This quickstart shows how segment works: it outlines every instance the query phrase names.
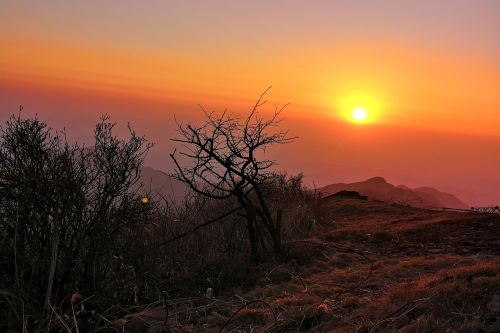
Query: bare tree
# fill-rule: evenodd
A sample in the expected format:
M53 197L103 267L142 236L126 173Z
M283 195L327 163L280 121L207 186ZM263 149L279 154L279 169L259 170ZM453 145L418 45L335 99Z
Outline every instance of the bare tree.
M286 105L281 108L276 107L269 120L262 117L258 110L267 102L263 99L269 88L259 97L246 119L226 111L222 113L207 112L202 108L207 118L201 125L187 124L177 124L179 137L172 140L182 147L170 154L175 164L175 177L187 184L192 190L209 198L221 200L235 198L237 203L245 212L252 259L257 263L260 259L260 248L266 252L266 235L263 230L267 230L267 236L271 239L275 255L279 254L282 248L281 231L281 210L272 213L264 191L265 184L274 177L272 169L276 161L263 158L266 148L276 144L284 144L292 142L295 138L289 136L287 131L280 130L281 114Z
M132 188L139 179L141 166L151 145L131 130L129 140L122 140L113 135L114 125L106 115L96 126L94 146L88 148L80 144L69 144L63 132L55 132L37 118L25 119L19 116L12 116L0 130L0 184L3 189L0 198L0 267L4 275L0 281L0 290L9 291L24 311L33 313L40 310L38 304L45 304L46 311L77 288L97 290L112 278L109 273L110 259L115 251L128 244L122 244L120 231L131 224L142 219L144 208ZM19 316L19 310L9 305L9 315ZM32 305L31 309L25 308L26 303Z

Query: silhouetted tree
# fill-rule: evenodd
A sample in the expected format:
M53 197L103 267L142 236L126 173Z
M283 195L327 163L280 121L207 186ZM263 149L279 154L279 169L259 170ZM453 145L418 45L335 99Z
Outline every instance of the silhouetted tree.
M271 211L264 189L269 181L275 179L275 175L271 169L275 164L273 160L263 158L263 152L272 145L290 143L294 138L278 128L281 121L280 115L284 107L279 110L276 106L273 115L269 119L265 119L257 112L261 106L266 103L264 99L267 89L259 98L249 114L245 119L231 113L224 112L220 114L205 111L206 119L202 124L196 125L189 123L185 125L178 124L178 132L180 137L172 140L181 144L181 150L175 150L171 155L176 167L175 176L181 181L187 184L192 190L209 198L222 200L231 198L235 198L239 206L244 210L247 226L252 258L256 262L260 260L259 245L265 252L265 229L270 237L275 254L279 254L282 246L281 233L281 209L277 210L275 214Z
M0 261L2 274L0 289L9 294L4 299L9 299L9 316L19 317L22 312L11 304L22 304L26 315L32 310L23 305L44 305L47 310L75 289L97 290L110 280L110 258L118 248L123 247L120 231L123 227L140 220L144 209L133 188L139 179L141 166L151 145L130 129L130 139L122 140L113 135L114 125L106 115L96 126L94 136L95 142L93 147L68 143L64 132L55 132L37 118L26 119L13 115L0 130L0 184L2 188L0 203Z

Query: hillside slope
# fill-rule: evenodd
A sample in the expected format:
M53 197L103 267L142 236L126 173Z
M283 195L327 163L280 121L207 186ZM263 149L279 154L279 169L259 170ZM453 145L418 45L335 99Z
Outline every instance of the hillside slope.
M454 195L449 193L443 192L431 187L420 187L412 190L417 194L422 197L427 197L429 196L435 199L440 203L442 207L456 208L461 209L466 209L470 208L463 202Z
M499 332L500 325L500 215L473 215L468 213L440 212L367 201L336 199L325 199L321 205L325 223L314 237L288 242L286 246L286 257L281 262L264 264L258 267L262 276L253 287L227 290L211 298L197 296L167 301L168 307L158 307L128 316L119 323L130 332L157 332L167 326L169 332L324 332L336 333L351 332Z
M141 169L141 176L140 183L141 181L145 191L150 193L150 195L158 200L168 199L169 200L182 200L185 194L187 189L186 185L178 180L171 177L166 173L162 171L146 166Z

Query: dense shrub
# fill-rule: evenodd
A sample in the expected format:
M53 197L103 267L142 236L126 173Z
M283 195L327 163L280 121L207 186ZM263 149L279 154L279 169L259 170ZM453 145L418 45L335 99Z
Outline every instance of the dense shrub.
M93 145L89 147L79 143L69 144L64 132L54 131L38 118L26 119L18 115L10 118L1 129L0 138L0 331L68 331L80 326L80 331L111 325L111 321L139 304L185 296L203 295L209 287L216 295L236 286L251 288L261 280L256 267L251 262L245 213L238 207L236 197L218 201L188 190L181 203L175 204L152 193L146 193L141 183L141 168L151 145L132 130L128 139L120 139L113 134L115 124L105 117L96 125ZM282 237L285 242L312 230L316 223L314 208L317 196L303 188L301 175L292 177L274 171L259 185L271 213L282 212ZM272 252L272 239L260 229L256 231L262 233L261 247ZM140 200L145 196L149 198L148 203Z
M140 176L140 168L150 147L146 140L130 130L130 138L126 141L113 136L114 123L110 122L108 117L103 117L95 129L95 142L92 148L68 142L64 132L53 131L37 118L25 119L19 115L11 117L1 129L0 138L0 183L3 189L0 204L0 260L2 278L0 284L4 296L2 314L9 319L1 322L14 323L11 329L28 317L43 318L43 313L51 313L76 290L97 292L106 289L122 272L109 263L127 247L124 231L140 222L147 208L140 204L136 191L130 191ZM36 322L40 328L44 323Z

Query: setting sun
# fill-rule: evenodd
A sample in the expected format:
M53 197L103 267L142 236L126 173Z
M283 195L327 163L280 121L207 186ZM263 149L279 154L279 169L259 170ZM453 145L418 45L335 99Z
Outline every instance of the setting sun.
M359 122L364 122L367 118L368 114L365 108L360 107L356 107L358 108L353 109L352 113L352 117L354 121Z
M339 110L339 114L345 121L360 124L369 124L380 121L381 105L381 98L375 96L375 94L364 92L359 92L359 91L344 96L344 97L338 100L337 105Z

